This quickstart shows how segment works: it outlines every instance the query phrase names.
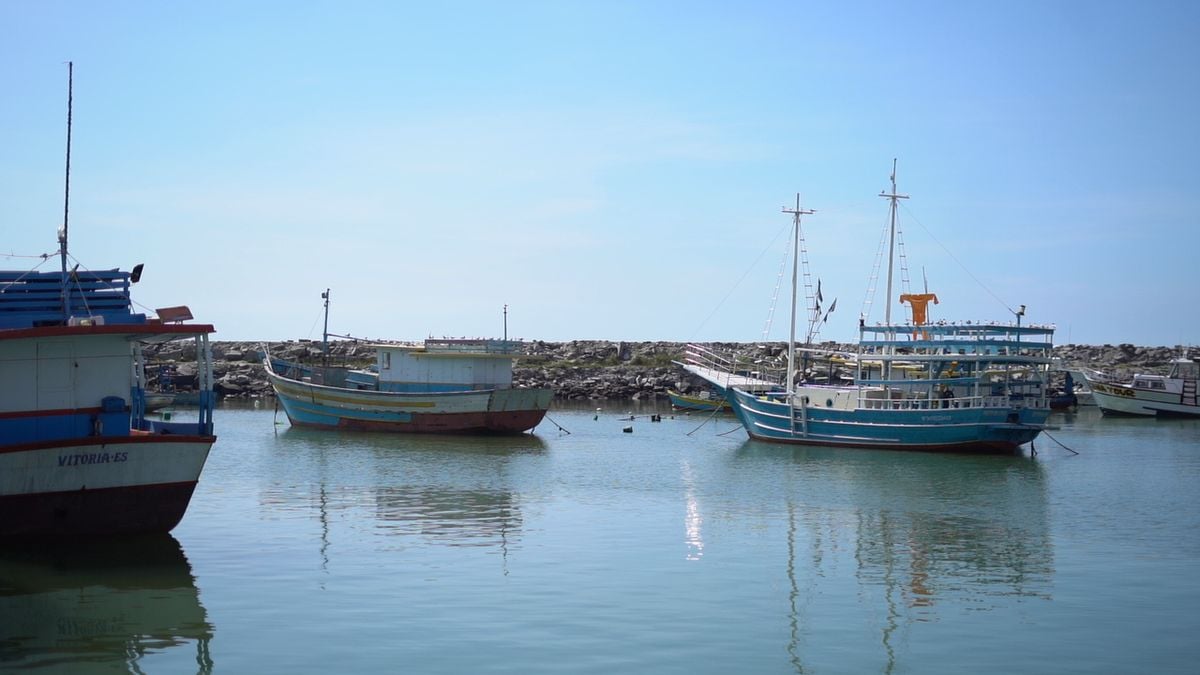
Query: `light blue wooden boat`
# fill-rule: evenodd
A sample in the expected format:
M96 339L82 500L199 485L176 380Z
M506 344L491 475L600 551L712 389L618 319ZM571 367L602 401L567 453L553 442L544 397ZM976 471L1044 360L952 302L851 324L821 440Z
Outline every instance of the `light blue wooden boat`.
M504 339L428 339L422 342L386 342L373 344L376 361L367 369L328 366L328 311L331 291L322 292L326 312L323 345L324 362L320 365L299 364L274 357L263 347L263 364L278 401L292 425L342 430L408 433L513 434L531 431L545 416L553 397L552 389L513 387L513 364L521 356L522 342L507 339L507 314Z
M420 343L376 343L376 364L369 370L292 364L265 354L264 364L268 378L292 425L347 430L413 433L515 434L533 429L544 418L553 396L552 389L512 387L512 363L520 354L520 342L506 340L430 339Z

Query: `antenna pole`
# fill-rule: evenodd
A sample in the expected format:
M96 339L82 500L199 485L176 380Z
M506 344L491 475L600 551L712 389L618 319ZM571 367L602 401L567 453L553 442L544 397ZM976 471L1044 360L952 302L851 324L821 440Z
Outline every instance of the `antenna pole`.
M69 294L69 287L67 277L68 236L71 141L73 94L73 62L68 61L68 106L64 201L64 214L62 227L59 232L59 241L62 275L62 303L65 322L70 317Z
M795 373L795 341L797 294L799 254L799 244L801 233L801 216L816 213L810 209L806 210L800 208L800 193L796 194L796 205L794 209L782 208L783 212L793 215L793 243L794 247L793 256L791 311L791 320L788 350L788 362L786 390L790 396L793 390Z
M324 302L324 318L323 341L323 352L324 366L328 367L328 358L329 354L328 343L328 339L329 335L328 330L328 321L329 303L330 289L327 288L326 290L322 295Z
M503 304L503 336L504 341L507 341L507 304Z

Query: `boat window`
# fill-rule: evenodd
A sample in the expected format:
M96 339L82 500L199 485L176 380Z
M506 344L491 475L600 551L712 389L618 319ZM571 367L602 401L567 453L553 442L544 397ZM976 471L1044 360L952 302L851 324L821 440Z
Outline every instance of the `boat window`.
M1160 381L1156 381L1152 383L1152 388L1157 389L1165 389L1165 385L1164 382Z
M382 352L383 369L390 369L391 366L390 361L390 356L391 356L390 352Z

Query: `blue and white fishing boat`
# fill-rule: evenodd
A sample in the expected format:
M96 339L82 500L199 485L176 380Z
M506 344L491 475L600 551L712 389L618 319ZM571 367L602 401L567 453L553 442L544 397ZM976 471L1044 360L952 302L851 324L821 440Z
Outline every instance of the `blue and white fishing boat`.
M214 331L212 325L183 323L192 316L183 306L161 310L155 319L133 310L129 286L141 277L141 264L129 271L85 271L78 263L69 268L66 210L58 238L59 271L27 270L0 272L0 458L0 535L92 535L132 532L167 532L183 517L214 440L213 426L212 358L207 336ZM143 346L176 340L194 340L200 405L195 419L168 421L147 416L147 394ZM67 170L69 175L70 124L68 120Z
M382 342L369 345L375 350L375 364L367 369L291 363L264 353L264 367L277 398L292 425L346 430L421 433L514 434L534 429L544 418L553 396L552 389L513 387L513 364L522 352L522 343L511 339L428 339L422 342ZM328 290L323 294L328 312Z
M886 319L882 324L868 325L861 319L853 385L830 386L796 382L795 307L795 259L793 266L792 336L789 343L788 374L784 386L774 392L758 393L732 386L727 393L734 410L751 438L773 442L881 449L1011 452L1038 437L1050 412L1046 382L1051 362L1053 327L1021 325L1025 306L1014 312L1017 323L928 321L922 316L904 324L891 322L892 270L896 240L896 203L907 196L897 194L893 167L891 192L880 195L891 200ZM801 250L800 217L813 212L797 208L793 213L796 251ZM814 311L814 320L824 320Z

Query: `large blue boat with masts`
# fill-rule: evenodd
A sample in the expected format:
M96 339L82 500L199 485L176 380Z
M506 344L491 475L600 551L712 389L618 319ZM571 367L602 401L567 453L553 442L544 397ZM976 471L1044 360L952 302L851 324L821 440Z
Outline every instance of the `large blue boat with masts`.
M896 239L896 202L907 197L897 194L893 167L891 192L880 195L891 200L888 278L887 283L888 307L884 322L872 325L860 319L858 347L850 360L855 375L851 384L818 384L801 381L796 365L795 304L793 300L793 331L788 350L788 375L779 389L763 393L730 386L726 397L751 438L772 442L883 449L1010 452L1038 437L1051 410L1047 384L1051 365L1053 326L1021 325L1025 307L1013 311L1015 322L930 322L925 315L925 305L935 297L928 293L901 296L914 310L910 321L896 324L891 320L892 262ZM796 248L801 251L800 217L809 213L797 207L793 213ZM824 321L817 311L811 321Z

